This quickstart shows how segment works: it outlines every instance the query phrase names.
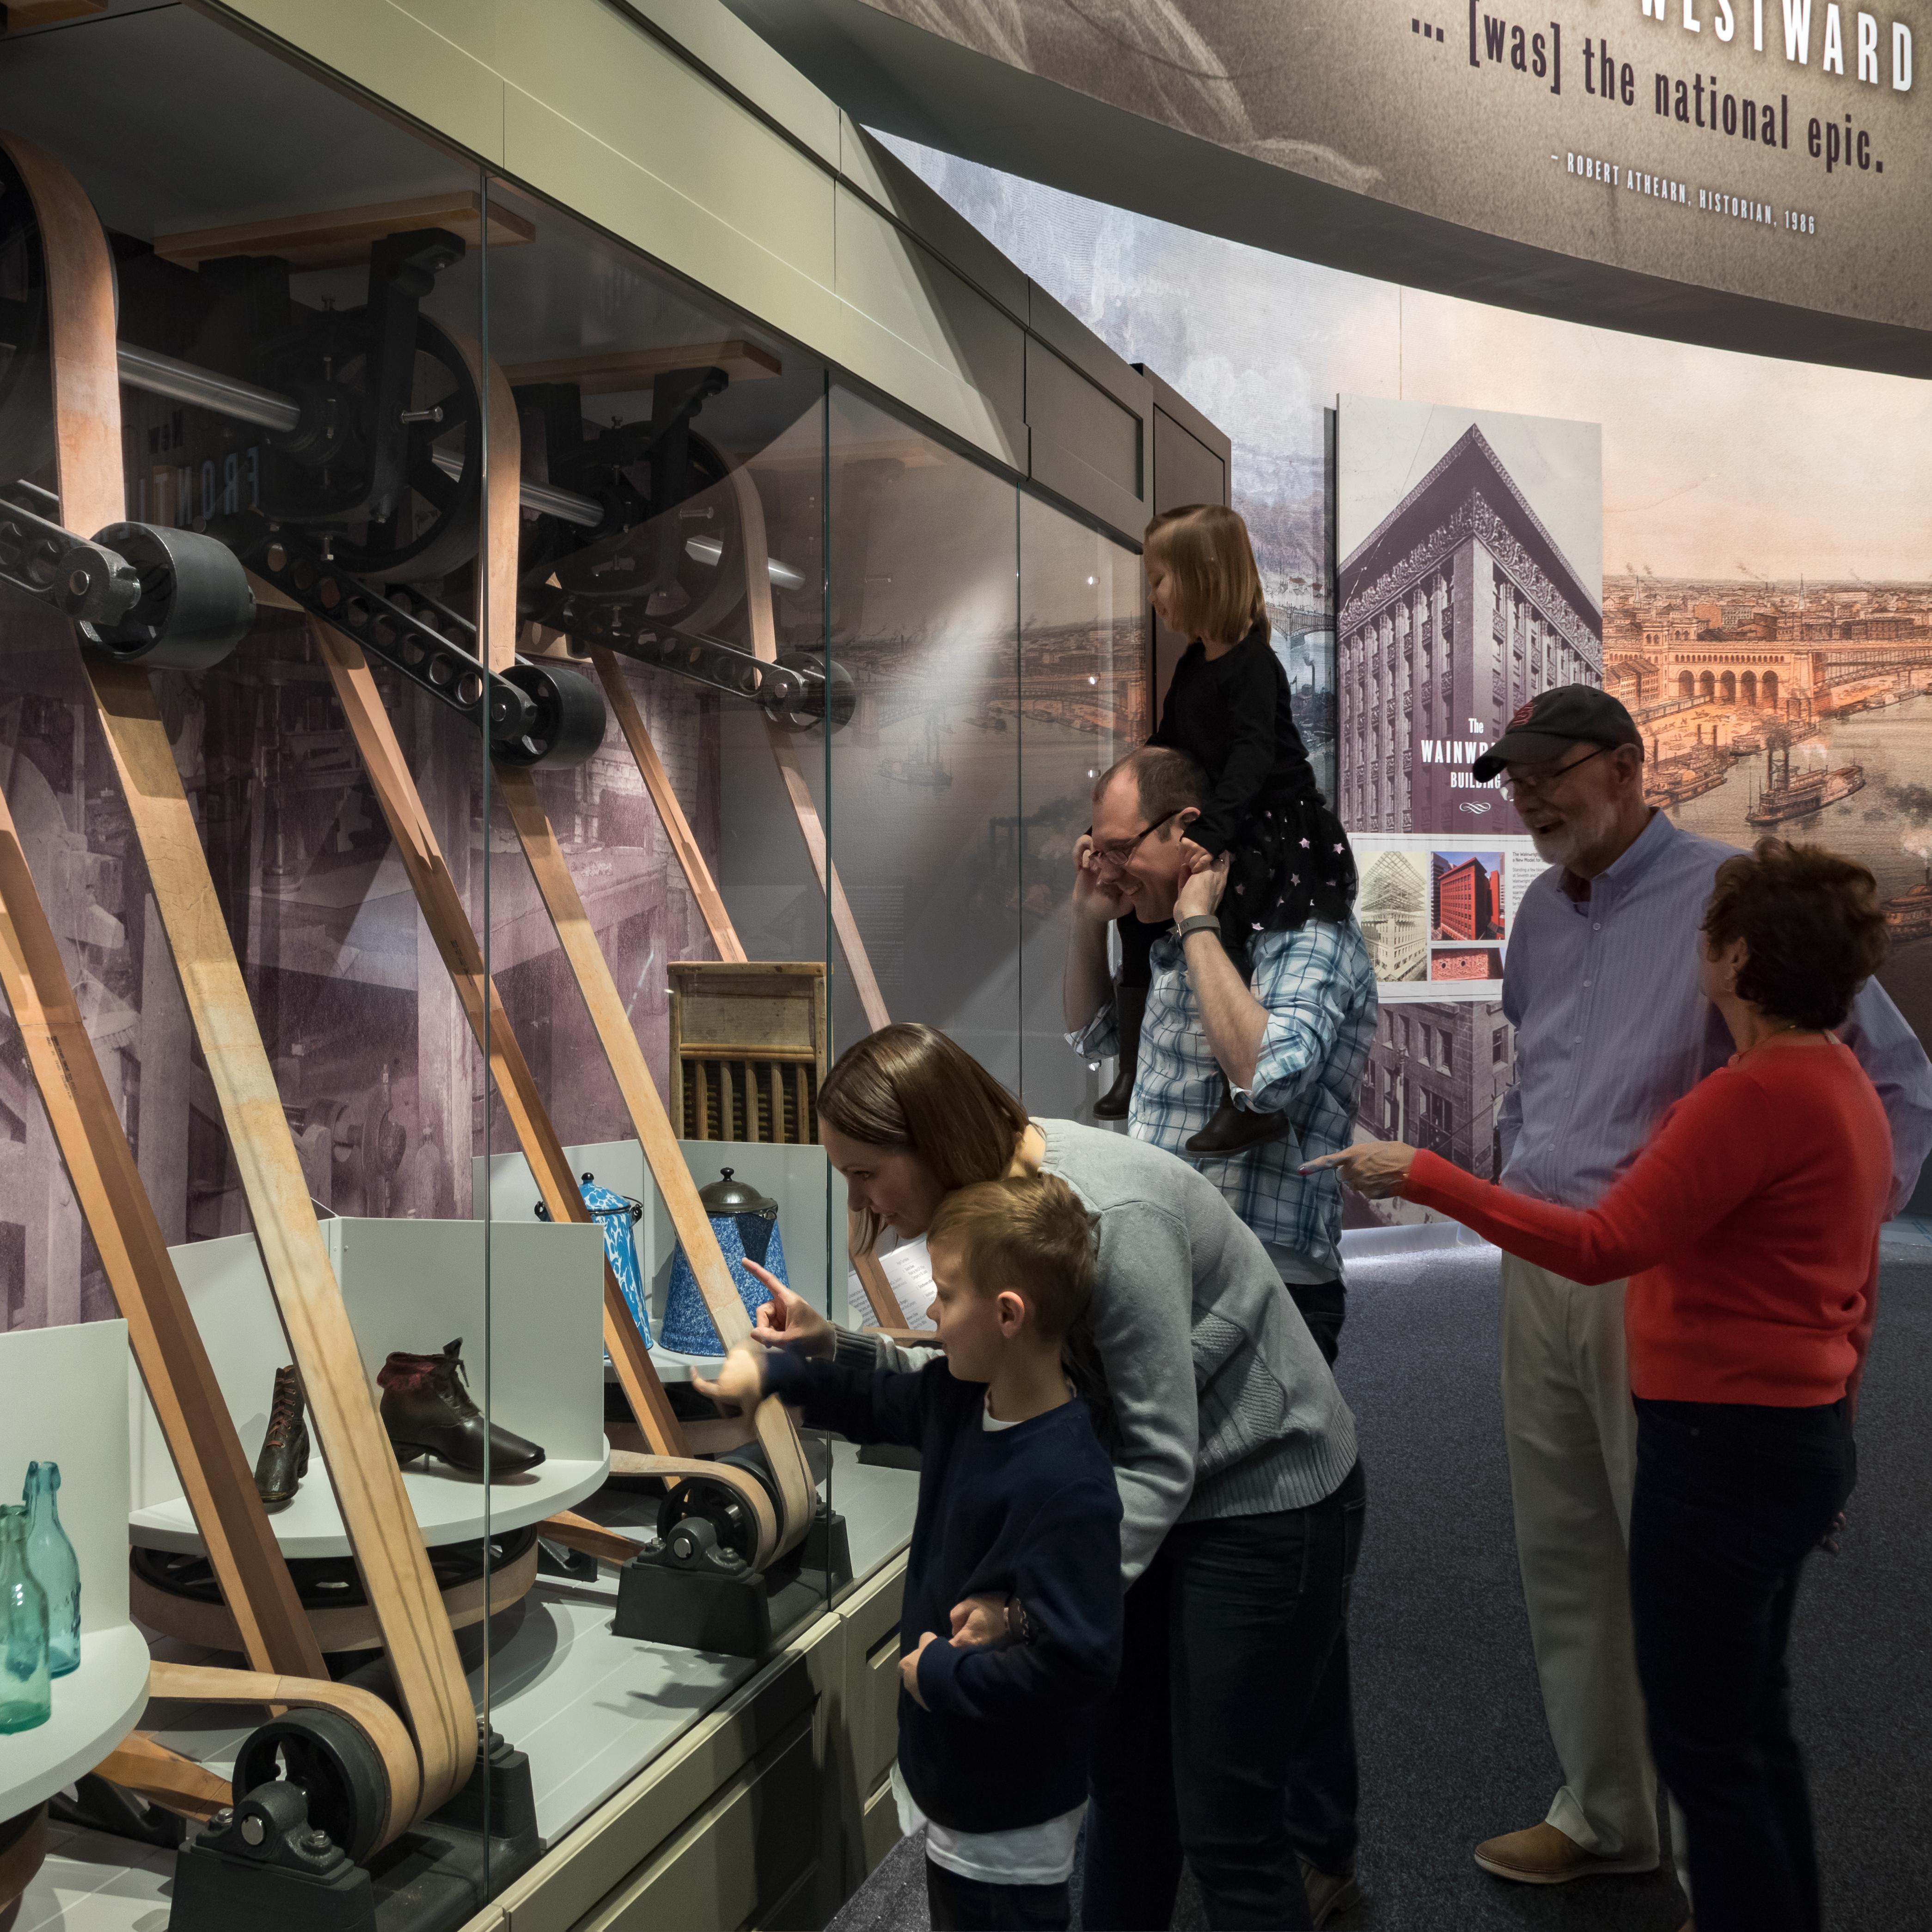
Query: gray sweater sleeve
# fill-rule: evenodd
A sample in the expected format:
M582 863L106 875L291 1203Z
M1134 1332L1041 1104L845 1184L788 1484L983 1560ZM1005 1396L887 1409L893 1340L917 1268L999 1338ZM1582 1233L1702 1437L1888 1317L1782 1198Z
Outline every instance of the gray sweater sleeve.
M1093 1305L1092 1326L1114 1411L1118 1435L1114 1459L1124 1512L1121 1535L1124 1582L1131 1583L1142 1572L1190 1500L1195 1479L1199 1428L1191 1333L1192 1264L1185 1226L1180 1217L1143 1199L1110 1207L1100 1215L1096 1276L1106 1286Z
M880 1336L834 1326L834 1359L864 1371L890 1370L904 1371L921 1369L939 1352L936 1342L932 1348L904 1348Z

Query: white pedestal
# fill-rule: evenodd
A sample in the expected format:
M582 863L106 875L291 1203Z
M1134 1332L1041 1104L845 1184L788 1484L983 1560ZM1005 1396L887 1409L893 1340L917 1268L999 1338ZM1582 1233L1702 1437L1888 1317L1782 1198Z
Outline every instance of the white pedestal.
M134 1625L124 1624L82 1634L81 1663L74 1671L54 1681L52 1712L48 1721L32 1730L0 1737L0 1818L11 1818L40 1804L98 1764L135 1728L148 1702L150 1655L146 1640Z
M434 1548L536 1522L594 1492L608 1472L601 1373L603 1246L598 1228L524 1222L488 1229L483 1222L335 1219L322 1224L374 1398L376 1376L391 1351L430 1354L460 1336L473 1398L498 1424L544 1446L547 1460L532 1471L488 1484L439 1462L406 1467L403 1480L426 1542ZM185 1245L171 1252L247 1456L252 1464L266 1432L276 1368L290 1359L256 1240L250 1234ZM196 1553L203 1548L144 1391L136 1396L131 1540L143 1547ZM339 1557L350 1552L319 1443L313 1442L309 1473L293 1502L269 1517L284 1554L292 1558Z
M122 1390L140 1384L132 1372L124 1321L113 1321L0 1334L0 1501L17 1501L29 1460L55 1461L62 1469L59 1514L78 1560L81 1574L82 1661L73 1672L54 1680L49 1721L27 1732L0 1736L0 1820L30 1809L98 1762L136 1725L147 1702L149 1655L145 1640L129 1620L126 1527L129 1502L128 1406Z

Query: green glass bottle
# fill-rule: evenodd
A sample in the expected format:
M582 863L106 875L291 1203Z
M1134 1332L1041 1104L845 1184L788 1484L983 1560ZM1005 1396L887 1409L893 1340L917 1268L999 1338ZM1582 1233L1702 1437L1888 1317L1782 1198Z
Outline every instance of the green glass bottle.
M30 1462L23 1495L29 1519L27 1549L29 1568L47 1595L50 1668L53 1678L68 1675L79 1666L81 1652L80 1577L76 1555L60 1520L56 1498L62 1480L58 1464L50 1461Z
M24 1504L0 1504L0 1735L25 1731L46 1722L51 1711L51 1678L49 1667L46 1596L30 1570L27 1554L28 1515Z

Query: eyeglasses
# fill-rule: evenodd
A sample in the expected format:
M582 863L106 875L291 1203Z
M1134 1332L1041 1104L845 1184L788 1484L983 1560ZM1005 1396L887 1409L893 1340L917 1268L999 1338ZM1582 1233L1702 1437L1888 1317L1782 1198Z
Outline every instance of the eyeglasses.
M1182 807L1152 823L1126 844L1108 848L1094 844L1090 854L1096 866L1106 872L1116 874L1126 868L1144 839L1188 808Z
M1593 751L1568 764L1554 764L1530 767L1509 767L1502 788L1505 798L1513 800L1520 794L1540 793L1555 787L1583 764L1619 747L1600 745Z

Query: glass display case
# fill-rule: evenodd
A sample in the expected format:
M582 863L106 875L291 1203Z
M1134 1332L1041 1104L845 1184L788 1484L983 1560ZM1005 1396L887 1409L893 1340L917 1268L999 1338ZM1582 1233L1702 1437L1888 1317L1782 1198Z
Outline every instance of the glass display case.
M201 14L123 9L8 40L0 71L0 1340L124 1318L136 1369L127 1452L129 1616L151 1656L153 1702L78 1786L11 1792L0 1836L52 1802L74 1890L130 1886L179 1928L266 1923L285 1897L332 1887L386 1928L461 1924L852 1603L904 1546L917 1476L800 1427L776 1404L734 1421L692 1385L752 1324L757 1260L842 1324L877 1318L852 1270L843 1187L818 1142L818 1086L843 1046L896 1018L942 1027L1042 1114L1084 1109L1100 1072L1067 1048L1058 1012L1072 852L1094 778L1149 729L1144 601L1137 555L770 328Z

